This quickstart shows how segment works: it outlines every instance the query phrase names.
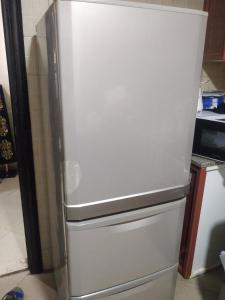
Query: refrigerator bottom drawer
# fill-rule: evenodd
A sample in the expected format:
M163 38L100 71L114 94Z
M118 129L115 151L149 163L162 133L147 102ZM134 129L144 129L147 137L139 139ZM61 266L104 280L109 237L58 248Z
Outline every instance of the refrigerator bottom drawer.
M147 277L115 287L114 288L87 295L80 297L71 297L70 300L80 300L84 299L89 300L170 300L174 298L176 277L177 277L177 267L175 266L172 268L170 268ZM128 287L133 285L133 287Z
M79 222L67 222L66 226L67 232L68 261L70 295L82 296L107 289L153 274L177 264L185 203L185 199L174 202L129 212L96 219Z

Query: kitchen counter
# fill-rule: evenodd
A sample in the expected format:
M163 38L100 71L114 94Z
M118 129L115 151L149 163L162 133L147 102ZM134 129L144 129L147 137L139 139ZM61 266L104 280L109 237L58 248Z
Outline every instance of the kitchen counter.
M201 157L196 155L192 155L192 161L191 159L192 164L198 167L206 169L206 171L211 171L216 170L221 168L225 168L225 163L220 161L217 161L212 159Z

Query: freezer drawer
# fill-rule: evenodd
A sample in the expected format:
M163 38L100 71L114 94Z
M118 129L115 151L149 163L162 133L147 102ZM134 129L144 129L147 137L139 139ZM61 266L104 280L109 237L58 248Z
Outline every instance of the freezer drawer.
M185 198L175 202L148 208L82 222L67 222L68 265L69 269L70 289L70 294L74 296L80 296L102 290L134 280L154 273L177 263L178 259L178 255L185 203Z
M149 279L145 278L139 280L140 282L143 281L143 283L134 285L132 288L128 288L126 284L122 286L116 287L115 289L111 289L85 296L85 299L90 300L172 300L174 297L175 286L175 282L177 275L177 268L175 267L168 270L154 274L151 276L149 276ZM79 300L83 299L83 297L71 297L71 300Z

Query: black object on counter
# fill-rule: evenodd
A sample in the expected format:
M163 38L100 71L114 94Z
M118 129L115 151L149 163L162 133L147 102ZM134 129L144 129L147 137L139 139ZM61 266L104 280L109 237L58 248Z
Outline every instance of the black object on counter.
M220 114L225 114L225 103L222 104L221 104L216 108L212 109L213 112Z

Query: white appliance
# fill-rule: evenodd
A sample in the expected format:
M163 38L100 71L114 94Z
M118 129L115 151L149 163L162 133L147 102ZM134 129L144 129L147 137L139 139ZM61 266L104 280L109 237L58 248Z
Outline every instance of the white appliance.
M225 218L224 214L225 208L225 185L224 187L225 179L225 164L217 162L213 165L213 162L207 159L202 159L202 161L208 161L211 165L205 168L206 175L201 207L201 212L199 222L192 267L191 274L192 277L202 274L211 269L222 264L219 257L221 251L225 249L225 241L224 237L225 225Z
M143 300L168 300L173 298L184 209L187 190L199 86L207 17L206 13L198 11L150 5L142 3L126 1L55 1L37 27L41 87L48 182L54 263L60 299Z
M195 126L195 130L193 146L193 154L214 159L221 161L225 161L225 121L225 114L220 114L209 111L202 111L201 113L197 113L197 117Z

